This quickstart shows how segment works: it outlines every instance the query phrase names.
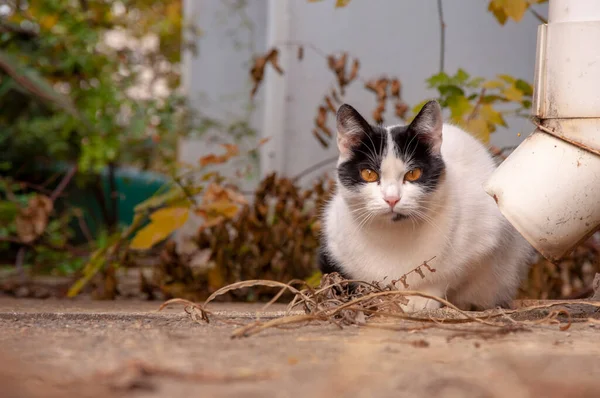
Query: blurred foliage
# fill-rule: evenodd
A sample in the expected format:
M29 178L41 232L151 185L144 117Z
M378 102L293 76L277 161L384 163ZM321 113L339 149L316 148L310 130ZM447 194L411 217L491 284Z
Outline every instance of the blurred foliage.
M315 274L316 253L319 243L320 220L318 216L322 207L331 194L333 187L332 180L319 179L309 188L301 189L289 179L271 174L260 183L251 202L240 207L234 217L220 216L205 219L194 239L197 250L190 259L178 254L172 241L165 247L161 255L161 261L155 272L153 282L167 298L178 297L194 300L202 300L224 285L244 280L265 279L280 281L309 278ZM272 297L272 289L244 289L228 293L231 299L251 301Z
M471 133L485 143L489 143L490 135L500 126L507 127L504 115L509 114L524 117L528 117L527 111L531 108L533 89L529 83L521 79L517 79L508 75L498 75L497 79L487 80L480 78L473 78L461 68L451 77L443 71L427 79L428 88L436 90L439 95L437 99L442 107L450 110L450 121L460 126ZM427 100L413 106L413 117L415 116ZM498 106L511 106L511 109L499 109Z
M519 298L524 299L530 298L547 299L569 299L588 298L593 294L592 283L596 274L600 272L600 233L596 233L589 239L581 244L559 261L553 263L541 257L530 269L528 279L524 281L519 292Z
M307 278L314 274L320 222L318 216L321 208L331 193L333 182L328 179L318 179L311 188L301 189L292 180L271 174L263 180L250 201L219 172L219 167L237 157L251 155L257 148L244 154L234 145L228 144L222 154L210 154L199 159L198 166L181 171L183 175L194 174L195 178L187 180L180 175L166 192L160 193L137 206L135 222L124 232L113 236L110 244L94 253L84 269L82 278L74 284L67 295L76 296L96 274L122 266L128 254L147 251L160 244L185 223L192 214L197 217L198 231L192 241L193 253L182 254L177 251L173 242L167 242L161 250L160 263L155 267L152 281L143 281L146 291L156 287L165 297L204 298L225 284L240 280L267 277L277 280L287 280L295 278ZM261 293L254 290L235 297L244 300L258 299Z
M182 48L195 49L182 39L185 35L181 12L181 1L124 0L109 2L98 0L10 0L3 2L0 17L0 149L0 176L4 176L0 185L0 211L3 221L0 230L0 251L5 262L15 258L25 266L55 263L58 270L73 271L83 265L86 252L67 246L73 236L72 221L82 219L80 210L53 206L55 197L42 218L34 205L51 193L49 189L59 182L53 177L41 183L29 181L28 171L63 163L78 172L63 181L93 188L98 196L103 195L99 173L109 166L109 177L116 167L127 165L143 169L170 171L174 164L177 138L187 132L187 111L178 89L180 81L179 62ZM18 253L26 253L20 260Z
M27 266L37 273L53 272L61 275L69 274L80 267L85 261L79 250L70 246L68 242L74 233L69 225L70 219L77 216L77 209L70 209L55 217L51 217L54 207L53 201L44 194L29 192L24 184L16 182L9 178L1 178L0 183L0 192L6 192L7 200L0 200L0 252L8 253L13 245L18 244L20 253L14 250L12 254L20 262L19 266L24 268ZM35 261L25 263L28 252L35 253Z
M15 2L9 14L0 18L0 53L3 57L0 75L0 128L4 133L0 142L6 160L19 161L41 157L78 164L81 172L100 171L110 163L130 164L146 168L156 163L173 160L175 138L180 131L177 108L182 104L182 98L173 91L180 84L178 67L181 38L181 2L169 2L133 0L114 2L90 1L31 0ZM53 97L68 98L65 102L76 104L76 111L68 112ZM156 87L163 84L169 93L159 96ZM122 43L110 44L120 33ZM144 80L146 74L153 76L151 83ZM42 101L46 96L52 101Z
M112 234L107 245L94 252L83 270L83 275L71 288L67 294L71 297L77 295L92 278L101 271L116 269L123 265L129 252L148 250L167 238L187 221L191 212L203 218L206 226L216 225L236 216L242 206L248 202L235 186L227 183L226 179L219 171L218 167L242 155L238 147L232 144L224 144L224 153L207 155L199 159L198 166L179 164L179 175L173 176L174 181L162 191L136 206L134 221L126 230ZM259 150L255 148L245 153L247 159Z

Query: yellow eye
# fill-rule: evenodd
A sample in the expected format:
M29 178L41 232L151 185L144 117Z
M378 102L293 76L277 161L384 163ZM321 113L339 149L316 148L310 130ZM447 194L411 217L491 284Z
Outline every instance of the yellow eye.
M377 181L379 177L377 173L374 171L370 169L362 169L361 172L361 178L366 182L373 182Z
M406 182L407 181L412 182L417 180L421 177L422 173L422 169L419 168L415 168L406 173L404 178Z

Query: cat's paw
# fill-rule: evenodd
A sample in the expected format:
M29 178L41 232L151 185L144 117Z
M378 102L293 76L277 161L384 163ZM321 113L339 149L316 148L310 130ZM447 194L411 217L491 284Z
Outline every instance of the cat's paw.
M423 297L417 296L410 296L406 298L410 301L406 304L401 305L403 310L408 313L412 313L420 311L426 309L438 309L442 307L441 303L435 300Z

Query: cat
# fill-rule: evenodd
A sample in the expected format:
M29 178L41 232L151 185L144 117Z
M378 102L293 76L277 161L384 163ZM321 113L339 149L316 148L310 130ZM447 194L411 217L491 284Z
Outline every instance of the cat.
M411 272L404 281L411 289L445 299L462 309L484 309L510 306L535 254L534 249L501 214L493 199L483 189L484 183L496 167L494 160L484 145L471 135L455 125L444 123L441 109L437 101L428 101L410 124L385 127L370 125L351 105L343 104L337 111L337 144L339 151L335 194L324 208L319 264L322 274L336 272L348 279L359 279L367 282L396 280L425 262L435 273L421 266L424 278L417 272ZM404 309L410 312L441 307L440 301L411 295ZM398 288L405 289L402 283L396 282Z

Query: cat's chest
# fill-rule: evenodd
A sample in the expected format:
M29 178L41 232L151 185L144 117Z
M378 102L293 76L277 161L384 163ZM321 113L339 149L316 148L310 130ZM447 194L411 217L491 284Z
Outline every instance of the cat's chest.
M443 239L438 239L436 234L426 229L422 231L414 231L410 229L381 229L373 228L345 236L339 235L330 241L330 249L346 271L356 278L368 280L381 280L386 277L396 279L433 257L439 258L443 256L445 245Z

